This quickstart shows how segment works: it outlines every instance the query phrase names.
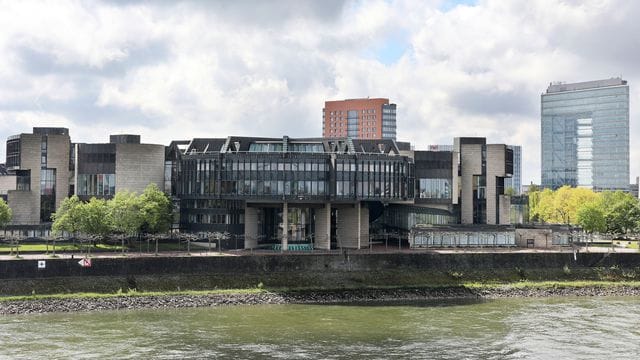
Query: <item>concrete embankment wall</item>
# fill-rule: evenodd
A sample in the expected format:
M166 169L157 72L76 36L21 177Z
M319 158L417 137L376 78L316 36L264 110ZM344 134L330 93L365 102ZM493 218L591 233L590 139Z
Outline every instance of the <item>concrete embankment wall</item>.
M90 268L82 268L76 259L45 259L45 269L39 269L37 260L14 260L0 261L0 295L86 291L106 292L131 289L144 290L171 290L255 287L260 283L268 287L347 287L370 286L418 286L448 284L470 281L567 280L640 280L640 253L618 253L606 254L590 253L578 254L577 259L570 253L468 253L464 254L402 253L403 254L273 255L202 257L95 258Z

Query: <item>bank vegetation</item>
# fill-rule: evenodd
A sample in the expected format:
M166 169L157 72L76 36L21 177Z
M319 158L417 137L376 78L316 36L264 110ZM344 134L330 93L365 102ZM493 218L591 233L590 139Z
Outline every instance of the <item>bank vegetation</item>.
M584 188L573 188L569 186L564 186L554 191L549 189L535 190L529 193L529 209L531 221L545 223L562 224L578 226L588 233L623 235L636 234L640 232L640 201L628 193L620 191L611 191L597 192Z

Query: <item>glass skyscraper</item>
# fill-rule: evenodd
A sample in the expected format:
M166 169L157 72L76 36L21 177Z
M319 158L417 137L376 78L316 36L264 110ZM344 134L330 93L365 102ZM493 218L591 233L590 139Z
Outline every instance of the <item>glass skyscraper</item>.
M597 191L608 190L629 190L629 87L626 81L619 78L568 84L553 82L541 96L541 182L543 187L556 189L564 185L590 188Z

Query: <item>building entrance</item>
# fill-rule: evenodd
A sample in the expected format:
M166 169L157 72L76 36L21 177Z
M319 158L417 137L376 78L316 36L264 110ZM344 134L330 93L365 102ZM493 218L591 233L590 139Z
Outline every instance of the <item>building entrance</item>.
M287 206L286 219L283 218L283 207L262 207L257 209L258 231L258 245L263 246L276 245L281 244L285 233L289 245L307 244L313 247L315 223L314 219L315 209L307 207L295 207Z

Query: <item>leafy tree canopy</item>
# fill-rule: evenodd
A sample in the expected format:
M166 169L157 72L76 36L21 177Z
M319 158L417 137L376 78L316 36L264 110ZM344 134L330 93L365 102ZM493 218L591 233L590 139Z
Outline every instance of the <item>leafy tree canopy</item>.
M120 191L108 203L108 208L112 224L113 231L118 233L130 235L136 234L140 229L144 221L142 209L143 205L140 197L139 197L134 193L126 191Z
M155 183L150 183L145 189L140 198L142 206L143 220L143 229L151 233L156 233L167 232L170 228L172 220L172 213L173 209L171 201L167 195L159 189Z
M4 227L6 225L11 221L12 217L12 211L10 207L8 205L3 199L0 199L0 227Z
M81 215L80 210L80 206L82 205L82 201L75 195L64 199L56 212L52 214L52 229L54 233L60 234L63 232L74 233L80 230L79 227Z
M624 234L633 231L637 231L640 227L640 202L630 194L620 191L612 192L608 191L597 193L585 188L572 188L568 186L564 186L554 191L547 189L529 194L529 202L531 218L535 220L550 223L555 223L579 225L589 232L604 232Z

